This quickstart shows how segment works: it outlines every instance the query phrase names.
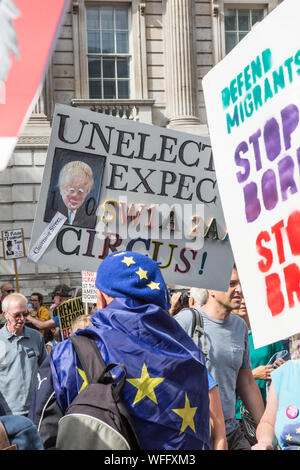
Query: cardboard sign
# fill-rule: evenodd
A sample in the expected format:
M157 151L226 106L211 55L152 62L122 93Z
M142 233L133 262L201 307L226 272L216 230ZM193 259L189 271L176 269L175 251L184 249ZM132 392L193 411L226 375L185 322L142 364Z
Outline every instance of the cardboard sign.
M298 0L286 0L259 24L215 67L207 74L203 81L210 133L219 188L231 244L241 280L256 348L300 332L300 172L300 51L298 18L300 13L300 4Z
M221 290L227 290L233 263L233 259L217 187L209 139L202 137L105 115L58 104L55 109L52 131L33 231L31 245L38 239L46 226L57 212L66 216L67 220L50 246L40 259L42 263L73 269L96 272L102 260L111 252L129 250L146 254L159 263L165 280L172 285L211 287Z
M82 271L82 299L83 303L97 303L97 295L95 285L96 272L84 271Z
M24 235L22 227L21 229L14 229L2 231L3 256L5 260L21 258L25 257Z
M78 297L69 300L57 307L58 314L61 333L63 340L67 338L72 334L71 327L72 322L79 316L85 314L84 307L82 301L82 297Z
M0 54L1 58L0 73L0 171L6 168L8 161L12 154L18 138L40 94L40 86L50 58L59 26L69 4L69 0L43 0L42 9L40 0L6 0L0 2Z

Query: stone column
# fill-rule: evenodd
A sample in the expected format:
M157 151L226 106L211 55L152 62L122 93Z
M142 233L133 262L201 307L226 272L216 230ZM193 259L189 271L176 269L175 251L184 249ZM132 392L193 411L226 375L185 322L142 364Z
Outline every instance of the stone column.
M194 21L194 0L164 0L165 12L165 41L167 88L167 102L169 119L170 119L168 127L174 127L199 125L200 121L197 115L197 76L195 54Z

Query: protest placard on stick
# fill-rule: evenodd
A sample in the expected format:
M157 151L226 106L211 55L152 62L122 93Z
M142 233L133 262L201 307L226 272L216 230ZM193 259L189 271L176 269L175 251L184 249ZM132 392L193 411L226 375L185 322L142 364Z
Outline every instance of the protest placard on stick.
M79 316L85 314L84 306L82 301L82 297L76 297L65 302L57 307L60 327L63 340L67 338L72 334L71 327L72 322Z
M218 64L204 77L203 84L208 120L218 184L230 240L242 285L256 348L300 332L300 132L300 51L298 18L300 13L300 2L296 0L285 0L260 23Z
M3 256L5 260L12 260L14 266L16 287L16 291L19 292L19 281L17 259L22 258L26 256L25 250L24 235L23 228L18 229L9 229L2 231L2 238Z
M91 304L97 303L97 296L95 284L96 272L84 271L82 271L82 299L83 303L88 303L86 304L93 303Z

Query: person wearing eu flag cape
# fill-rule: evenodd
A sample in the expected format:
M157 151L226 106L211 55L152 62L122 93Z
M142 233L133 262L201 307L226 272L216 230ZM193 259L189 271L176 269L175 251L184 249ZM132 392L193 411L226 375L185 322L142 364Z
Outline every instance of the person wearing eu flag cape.
M126 365L127 377L122 398L132 421L142 449L161 450L198 450L209 449L209 403L207 371L203 354L175 320L167 313L170 307L168 292L158 264L146 256L133 252L124 251L112 253L102 261L98 269L95 283L98 297L97 310L91 317L92 325L83 330L77 330L75 334L92 336L96 343L106 364L114 363ZM62 417L71 402L85 386L87 382L70 340L66 340L54 346L50 356L41 367L35 396L29 416L38 426L45 448L55 447L57 424L55 420L56 409Z

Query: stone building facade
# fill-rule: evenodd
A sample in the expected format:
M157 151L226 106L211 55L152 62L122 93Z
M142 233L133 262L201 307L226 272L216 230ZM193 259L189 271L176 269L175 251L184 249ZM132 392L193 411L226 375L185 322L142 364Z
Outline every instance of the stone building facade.
M23 227L27 254L30 241L32 226L39 197L44 166L51 129L51 121L55 103L60 103L110 114L151 124L205 136L209 135L206 120L205 106L202 88L202 78L251 28L253 24L276 7L281 0L163 0L73 0L64 20L44 83L43 90L6 170L0 173L0 230ZM28 263L25 258L17 262L20 291L29 296L33 289L47 295L56 284L63 282L75 287L81 284L81 274L44 265ZM2 256L2 244L0 244L0 284L5 281L14 281L14 267L11 261L5 261Z

